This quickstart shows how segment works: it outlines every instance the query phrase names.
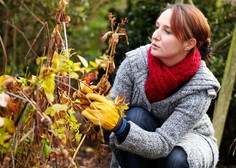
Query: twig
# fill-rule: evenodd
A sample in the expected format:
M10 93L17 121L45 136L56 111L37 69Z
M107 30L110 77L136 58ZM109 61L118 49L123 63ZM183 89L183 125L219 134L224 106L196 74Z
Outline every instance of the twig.
M28 137L32 132L33 134L35 127L34 129L34 124L32 129L31 129L25 134L24 135L19 141L19 145L23 140L24 142L24 139Z
M7 57L8 59L7 55L4 44L0 35L0 41L3 49L4 59L4 73L6 73L7 65L8 60Z
M61 23L63 24L64 34L65 41L65 45L66 55L67 59L69 59L68 46L67 32L66 29L66 23L65 22ZM69 81L68 82L69 86L71 85L71 79L69 76ZM68 88L68 95L70 95L70 87L69 87Z
M28 101L28 99L26 99L20 96L7 91L4 92L14 97L21 99L25 101Z
M26 10L38 21L43 25L44 25L44 22L39 19L26 5L25 4L23 0L22 3L21 3Z
M0 2L7 10L8 8L6 4L5 4L3 0L0 0Z
M14 25L8 22L4 22L7 24L11 26L19 32L23 37L26 41L29 47L31 46L31 45L24 33L25 32L23 32ZM32 50L35 55L38 56L35 52L36 51Z
M213 53L223 46L225 44L229 42L230 42L230 41L232 38L232 34L230 34L226 36L216 43L213 47L212 51Z
M75 152L73 156L73 160L75 160L75 158L80 148L86 137L86 134L85 134L79 144L78 147L77 147Z
M32 49L38 38L42 31L45 27L47 24L47 23L46 21L40 30L37 34L36 37L33 42L30 46L30 48L27 53L25 57L25 61L27 57Z
M228 157L229 155L231 150L234 150L232 152L232 156L234 156L236 149L236 140L235 138L232 144L231 143L228 153ZM233 147L234 145L234 149Z

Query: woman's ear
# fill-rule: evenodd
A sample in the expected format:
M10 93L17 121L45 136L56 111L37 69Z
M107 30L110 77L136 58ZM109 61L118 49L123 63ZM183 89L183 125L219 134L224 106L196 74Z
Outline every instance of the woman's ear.
M188 51L192 49L196 46L196 39L194 38L193 38L189 39L189 40L184 43L186 43L184 49L186 51Z

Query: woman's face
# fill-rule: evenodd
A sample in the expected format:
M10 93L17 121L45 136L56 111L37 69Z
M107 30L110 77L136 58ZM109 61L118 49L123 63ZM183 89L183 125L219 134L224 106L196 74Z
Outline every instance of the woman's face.
M151 54L154 56L159 58L166 66L170 67L176 64L185 58L189 51L185 51L185 47L187 44L187 42L179 41L173 33L170 24L171 17L172 15L172 9L168 9L162 13L159 17L156 22L156 28L152 36Z

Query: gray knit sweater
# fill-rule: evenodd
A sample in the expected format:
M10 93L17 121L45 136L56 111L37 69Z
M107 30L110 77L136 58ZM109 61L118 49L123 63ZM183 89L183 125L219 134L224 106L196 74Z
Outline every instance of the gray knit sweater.
M129 151L147 158L154 159L165 157L170 153L174 146L180 146L185 150L190 168L214 168L218 160L218 150L215 137L214 136L214 130L211 121L206 113L210 105L211 101L215 98L220 87L220 84L214 76L206 66L205 62L201 61L200 67L194 76L181 88L175 93L162 101L156 102L150 104L145 94L144 88L148 70L147 61L147 55L150 44L136 49L127 53L125 59L119 67L117 73L111 93L112 98L125 94L127 103L131 106L140 106L147 109L149 111L156 117L164 122L162 126L154 131L156 132L148 132L140 128L140 127L129 121L130 125L130 130L125 140L121 143L118 142L114 133L111 134L110 139L110 147L117 156L119 150ZM111 167L118 167L113 157Z

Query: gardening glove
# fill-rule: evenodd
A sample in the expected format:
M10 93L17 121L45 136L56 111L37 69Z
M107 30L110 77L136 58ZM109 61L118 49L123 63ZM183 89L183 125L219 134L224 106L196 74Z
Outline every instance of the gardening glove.
M95 125L100 125L105 129L111 131L118 131L122 123L122 118L119 116L116 105L110 100L107 99L103 96L93 93L89 93L85 96L92 102L89 107L87 107L83 112L82 110L82 115L90 121Z
M81 106L83 109L84 109L90 105L90 101L89 101L87 97L86 99L86 94L89 93L93 93L93 89L96 89L96 86L94 85L87 85L82 82L80 82L79 86L79 90L81 94L80 94L81 96L80 97L77 101Z
M88 85L82 82L80 82L79 87L80 88L80 92L84 94L85 95L88 93L93 93L96 88L96 86L94 85Z

